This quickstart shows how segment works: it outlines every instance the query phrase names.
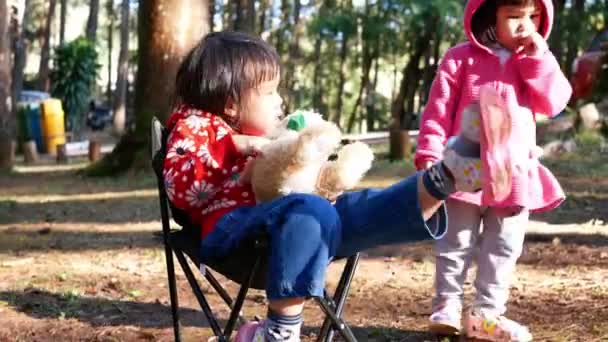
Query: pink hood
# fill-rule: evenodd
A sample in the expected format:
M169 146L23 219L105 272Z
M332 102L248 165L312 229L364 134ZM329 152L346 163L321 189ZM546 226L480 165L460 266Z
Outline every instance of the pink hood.
M469 41L480 48L492 53L490 49L479 42L472 32L472 20L474 14L485 1L486 0L468 0L465 9L464 24L465 32ZM554 15L553 5L552 0L538 0L542 5L543 20L541 22L541 27L539 32L545 39L548 39L552 27Z

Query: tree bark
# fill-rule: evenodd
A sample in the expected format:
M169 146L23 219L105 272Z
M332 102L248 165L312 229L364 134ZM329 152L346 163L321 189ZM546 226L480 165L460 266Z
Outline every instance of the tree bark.
M361 68L362 72L361 77L360 86L355 104L348 120L347 128L347 132L352 132L352 131L357 120L357 115L359 108L366 100L363 95L367 95L367 88L369 87L371 68L374 61L379 55L379 49L377 47L372 47L370 43L363 40L361 41L362 47L362 64ZM376 41L377 46L378 41Z
M97 41L96 40L97 30L98 25L99 3L100 0L90 0L90 7L89 14L86 26L86 38L93 42Z
M300 42L303 28L301 22L301 4L300 0L294 0L293 15L293 25L291 29L293 36L288 45L288 59L286 62L286 80L287 89L291 96L286 105L287 112L291 112L296 104L298 103L298 99L297 95L300 94L297 83L298 81L298 77L296 77L296 68L299 63L301 57L300 52Z
M564 68L566 72L567 77L569 78L571 74L572 64L574 60L578 54L578 50L580 42L580 38L578 34L574 33L570 33L569 36L566 57ZM583 20L584 14L584 10L585 0L573 0L572 13L575 21L579 22Z
M566 0L553 0L555 16L554 14L554 24L550 39L550 49L561 66L563 62L562 58L563 50L563 11L565 4Z
M106 6L107 16L109 21L108 26L108 79L106 87L106 96L108 100L108 103L112 103L113 98L112 93L112 64L113 42L113 30L115 21L114 0L107 0Z
M260 0L259 3L259 18L257 32L260 35L266 31L266 26L267 16L270 5L270 4L269 0Z
M409 150L405 145L409 141L403 141L403 136L402 131L408 129L412 122L413 100L413 95L418 87L421 73L419 67L420 60L425 51L429 48L429 41L431 37L430 30L422 33L417 38L414 46L414 50L408 62L403 70L403 76L400 84L398 93L392 104L391 109L392 122L390 132L391 136L390 153L391 160L400 160L406 157Z
M323 67L321 57L323 41L320 33L315 40L314 49L314 62L315 64L313 74L313 108L318 111L322 114L327 118L328 113L324 95L324 82L321 82L323 70ZM336 115L340 115L337 112Z
M121 135L125 132L126 116L126 108L127 86L129 65L128 61L129 41L129 0L122 0L121 5L120 41L120 47L119 58L117 68L117 76L115 93L112 107L114 115L113 120L113 127L115 135Z
M369 84L366 97L366 117L367 131L370 132L376 129L375 125L377 120L377 115L375 97L374 97L377 87L378 78L379 74L379 61L377 58L374 63L373 79L371 83Z
M183 57L209 30L208 12L209 8L207 1L193 0L150 0L140 2L138 14L138 31L139 43L135 98L135 129L126 132L113 151L88 169L89 175L111 175L133 169L149 169L149 151L150 127L152 118L157 117L164 123L173 104L175 75ZM184 13L188 15L190 24L186 27L183 22ZM181 17L183 20L174 20Z
M49 0L49 10L46 22L43 31L43 39L40 59L40 63L38 77L38 88L42 91L48 92L50 88L49 79L49 72L50 48L51 50L50 44L51 28L56 6L56 0Z
M209 15L208 13L209 26L209 30L210 32L214 32L215 30L215 26L214 19L216 12L216 5L215 0L208 0L209 5L208 7Z
M236 31L240 31L250 33L255 33L255 0L236 0L237 7L235 24L234 26Z
M337 99L336 110L331 120L340 127L341 125L340 121L343 108L343 103L344 89L346 81L346 63L348 48L348 37L345 35L343 35L340 47L339 60L340 58L339 73L339 78Z
M8 169L12 168L14 162L15 136L15 118L12 106L11 63L11 50L10 17L11 10L7 0L0 0L0 169Z
M30 7L30 0L25 0L23 9L24 13L19 13L18 17L23 19L20 22L19 20L15 23L14 30L14 38L13 51L14 55L13 59L12 80L12 88L13 106L15 106L23 87L24 70L26 63L26 54L28 41L24 29L31 19L31 11L26 10Z
M67 0L61 0L60 19L60 40L59 44L64 46L65 42L65 29L66 25L67 9L68 3L67 5Z

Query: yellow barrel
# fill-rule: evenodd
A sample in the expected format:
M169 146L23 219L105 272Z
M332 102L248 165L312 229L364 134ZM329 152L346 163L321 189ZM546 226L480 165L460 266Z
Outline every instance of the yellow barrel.
M61 101L58 99L51 98L43 101L41 105L42 113L41 117L42 123L44 143L47 153L54 155L56 155L58 145L66 143L64 119L64 110L63 112Z

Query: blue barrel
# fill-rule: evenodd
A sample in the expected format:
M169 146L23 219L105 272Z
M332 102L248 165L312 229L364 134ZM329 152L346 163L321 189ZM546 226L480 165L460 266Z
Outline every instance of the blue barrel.
M39 104L34 103L29 105L26 111L26 119L29 136L30 139L35 141L37 148L38 152L44 152L44 147L41 124L41 110Z

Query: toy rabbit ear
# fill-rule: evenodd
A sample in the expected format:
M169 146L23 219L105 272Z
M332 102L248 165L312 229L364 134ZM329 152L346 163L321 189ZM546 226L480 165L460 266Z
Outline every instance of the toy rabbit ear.
M488 196L494 201L499 202L503 200L510 194L512 186L512 176L511 157L507 147L512 128L512 120L511 113L505 101L501 98L493 87L489 86L484 86L480 88L480 108L481 134L482 162L482 169L485 170L486 176L484 176L489 187L484 188L484 197Z
M512 121L511 114L504 99L501 98L497 93L495 89L490 86L482 86L480 89L480 93L481 121L483 126L482 133L484 136L488 149L494 149L495 146L506 143L510 137Z

